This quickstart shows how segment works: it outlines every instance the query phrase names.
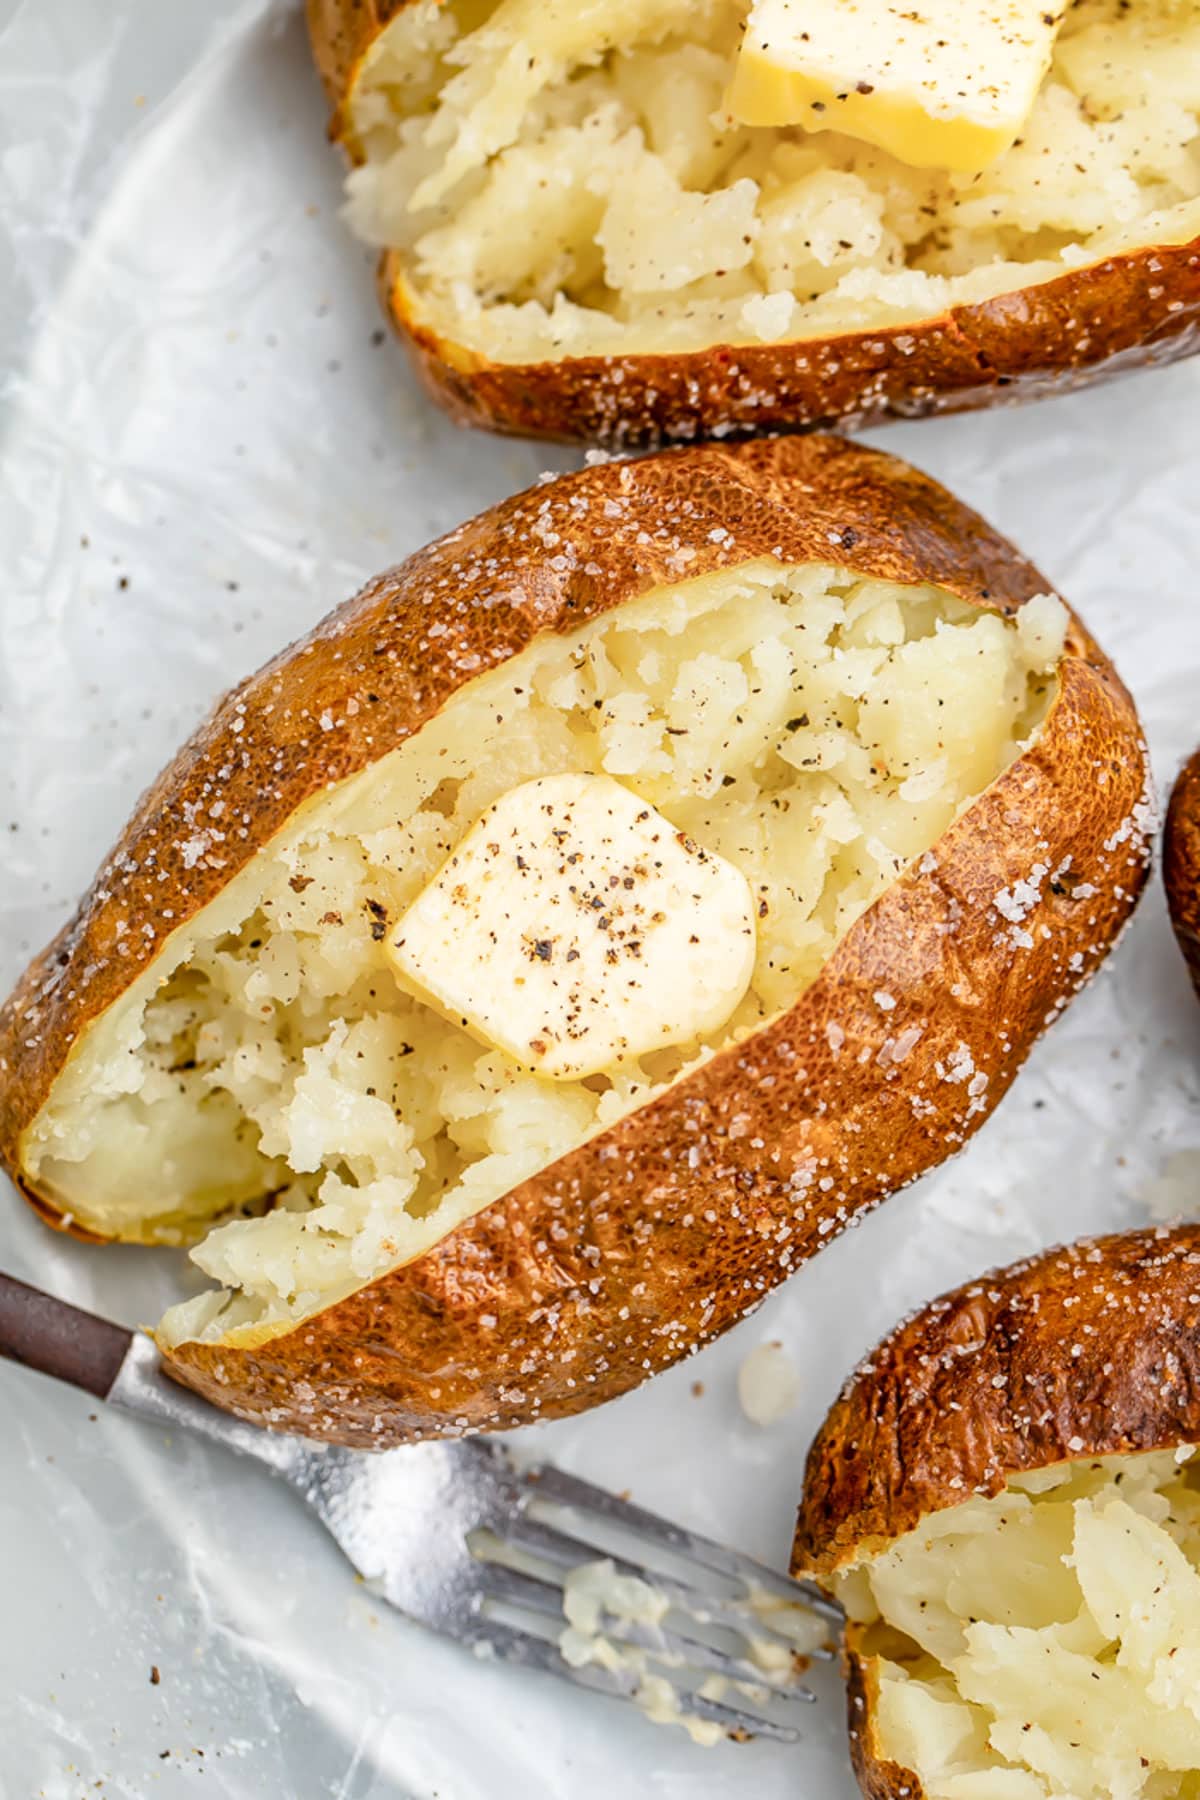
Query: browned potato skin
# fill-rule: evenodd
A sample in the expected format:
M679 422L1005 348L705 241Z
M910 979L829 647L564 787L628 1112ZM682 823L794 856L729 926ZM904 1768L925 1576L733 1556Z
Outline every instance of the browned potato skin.
M877 1659L865 1655L860 1648L862 1629L851 1622L843 1630L842 1663L846 1683L848 1731L852 1764L862 1792L870 1800L926 1800L926 1792L916 1773L881 1753L875 1724L879 1684Z
M1123 832L1147 782L1144 747L1130 696L1077 620L1042 736L940 839L932 873L912 866L846 936L822 974L788 1013L466 1222L424 1255L254 1351L187 1343L165 1357L175 1376L240 1415L339 1441L376 1445L569 1414L623 1392L715 1337L856 1216L942 1160L988 1116L1043 1028L1100 961L1133 907L1146 871L1144 838ZM897 460L828 436L686 450L591 468L505 502L384 576L224 701L152 789L74 920L31 969L0 1016L0 1160L22 1181L21 1134L42 1105L79 1034L155 955L139 928L171 905L178 925L206 905L307 796L371 762L419 729L468 679L513 657L544 632L569 633L653 586L773 555L792 563L839 561L866 577L939 584L969 601L1011 612L1048 585L1035 568L943 488ZM183 806L209 793L227 763L226 815L249 814L249 831L189 871L182 866ZM1034 948L1014 951L991 904L997 892L1070 855L1070 874L1047 882L1028 920ZM988 1082L982 1094L937 1075L962 1044ZM924 1034L900 1064L887 1050L911 1024ZM432 608L461 628L432 640L425 633ZM52 1223L54 1202L24 1187ZM885 988L897 1004L885 1014L873 997ZM828 1027L845 1033L836 1056Z
M363 59L373 42L409 0L307 0L308 27L315 63L333 111L330 123L330 136L336 141L346 141L349 129L345 105L357 81Z
M714 345L697 351L620 357L570 357L533 364L498 363L441 336L420 319L398 253L384 253L379 266L380 299L428 391L458 422L516 435L627 446L837 424L859 428L892 417L920 417L1067 391L1139 366L1171 362L1192 353L1200 342L1200 238L1181 244L1150 244L1038 284L901 326L772 344ZM330 135L356 157L347 108L365 53L407 0L307 0L313 54L333 106Z
M1163 852L1163 874L1172 918L1177 938L1200 995L1200 754L1199 750L1185 766L1176 783L1168 811Z
M793 1573L826 1582L834 1572L912 1530L921 1519L977 1493L996 1495L1012 1475L1067 1461L1177 1447L1200 1436L1200 1225L1122 1233L1070 1245L987 1275L928 1305L896 1328L852 1377L827 1416L809 1454L792 1558ZM863 1651L863 1630L850 1625L844 1645L851 1751L862 1792L872 1800L921 1800L924 1791L915 1774L881 1754L874 1715L878 1689L878 1660Z
M906 325L775 344L711 346L697 351L621 357L576 357L535 364L494 363L421 324L397 253L384 253L378 275L383 304L427 391L460 423L515 435L625 447L834 425L857 430L895 418L916 418L1068 392L1134 368L1169 363L1194 353L1200 338L1200 239L1178 246L1152 246L1073 271L1052 281Z

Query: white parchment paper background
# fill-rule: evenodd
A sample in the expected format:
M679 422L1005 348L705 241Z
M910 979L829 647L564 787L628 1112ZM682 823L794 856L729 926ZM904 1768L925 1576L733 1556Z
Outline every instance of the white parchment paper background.
M0 0L0 979L6 985L60 922L140 790L217 693L349 594L366 575L572 455L456 433L416 395L397 347L381 339L368 263L338 226L339 177L296 11L268 0ZM479 1666L377 1609L293 1502L260 1474L195 1444L168 1441L25 1372L0 1368L0 1800L207 1795L210 1800L539 1800L656 1797L850 1800L838 1696L831 1689L802 1748L709 1751L557 1684ZM1052 1240L1200 1203L1200 1088L1200 1024L1154 890L1108 971L1045 1041L1014 1093L964 1156L833 1247L718 1348L591 1418L540 1433L542 1450L711 1533L775 1560L785 1558L805 1445L844 1371L897 1314L960 1278ZM893 429L878 438L946 480L1020 542L1084 612L1137 693L1163 780L1200 735L1200 362L1038 408ZM179 1274L171 1258L67 1244L43 1231L6 1191L0 1198L0 1266L131 1323L153 1317ZM788 1421L763 1432L739 1416L736 1366L756 1343L781 1338L802 1370L802 1402Z

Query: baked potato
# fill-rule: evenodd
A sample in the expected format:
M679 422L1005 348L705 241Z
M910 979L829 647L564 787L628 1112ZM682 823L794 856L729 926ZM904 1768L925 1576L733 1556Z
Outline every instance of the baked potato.
M1190 353L1200 324L1200 7L1195 0L1073 0L1023 136L986 169L967 173L917 167L838 131L736 125L723 107L749 0L307 0L312 44L333 108L332 133L353 159L347 214L356 233L381 249L381 298L431 392L460 420L509 432L627 445L940 412L1053 392L1105 374Z
M1197 989L1200 994L1200 751L1185 766L1177 780L1168 810L1163 853L1163 873L1171 915L1177 938Z
M973 1282L921 1309L872 1352L833 1406L810 1452L793 1558L795 1572L814 1576L845 1604L850 1743L862 1791L873 1800L1154 1800L1200 1792L1200 1340L1200 1226L1123 1233L1055 1250Z
M186 1245L216 1287L168 1312L156 1335L172 1374L242 1416L349 1443L378 1444L569 1414L624 1391L715 1337L855 1217L956 1150L996 1106L1033 1042L1100 961L1133 907L1145 874L1150 814L1144 744L1131 700L1097 647L1029 564L964 506L911 467L834 438L683 451L585 469L501 504L381 578L224 700L151 789L73 920L29 971L0 1016L0 1158L47 1221L91 1238Z

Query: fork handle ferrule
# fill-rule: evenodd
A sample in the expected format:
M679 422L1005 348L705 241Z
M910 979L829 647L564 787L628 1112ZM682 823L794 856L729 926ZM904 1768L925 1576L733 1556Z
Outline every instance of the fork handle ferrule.
M0 1356L68 1383L101 1399L106 1398L121 1368L133 1337L132 1332L0 1273Z
M172 1429L180 1428L264 1464L283 1477L299 1484L304 1472L325 1457L334 1454L327 1447L248 1423L209 1403L165 1374L155 1344L149 1337L138 1333L133 1339L107 1395L109 1403L148 1422Z

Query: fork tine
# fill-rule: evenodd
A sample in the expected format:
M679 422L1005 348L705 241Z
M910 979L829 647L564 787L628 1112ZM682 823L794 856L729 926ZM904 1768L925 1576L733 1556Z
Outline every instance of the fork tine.
M679 1693L678 1700L680 1712L719 1724L727 1737L755 1737L791 1744L799 1742L802 1735L798 1727L784 1723L709 1699L697 1693Z
M523 1478L532 1501L540 1499L571 1509L589 1511L713 1571L759 1587L784 1600L804 1605L834 1623L842 1624L842 1610L811 1583L798 1582L744 1554L729 1549L604 1490L547 1464L526 1471Z
M525 1513L520 1513L507 1523L505 1539L521 1550L528 1551L567 1571L597 1561L609 1561L618 1574L632 1577L653 1587L683 1610L695 1614L701 1611L705 1619L744 1632L746 1621L728 1613L720 1602L701 1589L694 1589L656 1571L576 1538Z
M610 1557L607 1553L524 1513L519 1513L503 1525L503 1538L521 1549L530 1551L556 1566L567 1570L599 1560L610 1560L618 1573L646 1580L652 1579L644 1568L615 1555ZM669 1583L663 1582L663 1592L669 1591Z
M751 1618L730 1610L723 1602L700 1589L693 1588L653 1570L597 1548L543 1523L525 1512L516 1514L505 1526L506 1541L531 1552L565 1571L598 1560L610 1561L617 1573L643 1581L668 1598L677 1609L741 1636L760 1635L794 1650L795 1645L766 1618ZM820 1647L803 1653L813 1660L832 1660L834 1651ZM827 1603L820 1609L822 1616L841 1620L841 1612ZM800 1590L795 1602L815 1611L805 1590Z
M556 1644L498 1621L482 1620L472 1626L469 1641L480 1652L527 1667L537 1668L590 1690L627 1699L635 1699L641 1683L639 1676L658 1671L610 1670L591 1663L576 1667L566 1662ZM674 1689L680 1715L692 1716L717 1724L728 1735L744 1735L795 1744L801 1735L797 1727L684 1689ZM671 1672L664 1670L667 1680L671 1681Z
M565 1629L567 1623L563 1609L563 1590L561 1586L541 1580L499 1562L487 1561L482 1564L482 1585L479 1599L489 1598L519 1607L557 1622L560 1629Z
M768 1680L766 1674L747 1658L733 1655L684 1632L662 1626L656 1627L636 1621L622 1619L605 1613L600 1626L600 1633L606 1639L646 1650L650 1654L666 1658L669 1663L718 1673L733 1681L780 1693ZM804 1686L788 1686L785 1697L807 1704L815 1701L816 1696Z
M706 1642L685 1631L628 1620L605 1613L599 1634L608 1640L636 1647L681 1666L718 1673L731 1680L773 1689L764 1672L747 1657L738 1657ZM562 1588L490 1560L482 1565L483 1589L480 1596L520 1608L556 1622L560 1629L566 1628ZM816 1698L806 1687L788 1688L785 1696L808 1704Z

